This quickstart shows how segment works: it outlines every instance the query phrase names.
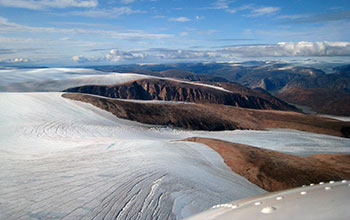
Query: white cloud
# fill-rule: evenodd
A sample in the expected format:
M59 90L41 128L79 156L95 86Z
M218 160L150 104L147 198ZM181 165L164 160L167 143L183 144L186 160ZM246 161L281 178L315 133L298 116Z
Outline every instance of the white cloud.
M57 33L72 34L92 34L103 35L110 38L114 38L132 40L152 39L171 38L174 36L170 34L156 34L144 32L145 31L135 30L122 32L114 31L110 31L94 29L94 30L90 29L76 28L65 28L43 27L35 27L23 25L11 22L6 19L7 18L0 17L0 33L3 32L7 33L10 32L16 32L20 33L35 32Z
M106 59L102 58L98 58L93 56L92 57L88 57L80 55L78 56L74 56L70 59L73 61L79 63L89 63L94 62L94 63L103 61Z
M293 15L282 15L275 18L280 19L284 19L293 20L302 18L306 17L306 15L300 14L297 14Z
M258 17L267 15L271 15L276 13L280 11L280 8L278 7L262 7L260 8L256 8L251 11L250 14L246 15L249 17Z
M221 9L232 14L234 14L241 11L247 11L250 13L244 16L251 17L258 17L268 15L272 15L277 13L281 10L279 7L261 6L259 7L253 4L249 4L243 5L239 7L230 7L230 3L233 1L225 0L217 0L213 6L211 7L203 8L206 9Z
M213 5L212 9L228 9L229 7L230 2L231 2L233 1L225 0L217 0Z
M119 7L121 8L102 9L94 9L86 11L76 11L69 13L72 15L76 15L90 17L108 17L112 18L121 16L122 15L126 15L142 13L147 13L146 11L142 10L134 10L129 7Z
M30 61L29 59L23 58L11 58L13 59L1 60L0 61L2 63L13 63L11 64L18 63L26 63Z
M190 21L190 19L186 17L176 17L172 18L169 18L169 21L182 22L186 22Z
M8 62L17 63L22 63L29 62L29 59L23 58L15 58L13 59L8 61Z
M226 11L233 14L240 11L250 10L254 9L254 5L250 4L246 5L243 5L239 7L233 8L227 8Z
M0 5L2 6L9 7L24 8L28 9L39 10L47 8L58 8L79 7L87 8L92 7L96 7L98 4L98 0L0 0Z
M206 17L203 16L196 16L196 20L202 20Z
M253 45L235 46L217 50L207 50L203 51L187 50L164 50L159 52L159 54L163 54L162 57L167 58L175 59L184 58L195 59L222 58L249 57L297 57L320 56L350 56L350 42L308 42L303 41L299 42L281 42L276 44L266 45Z
M105 57L106 60L114 62L118 62L122 60L141 60L147 57L147 54L142 52L127 52L115 49L112 49Z
M123 32L106 31L105 34L106 34L113 38L119 38L131 40L135 40L150 39L155 39L170 38L174 37L174 35L168 34L156 34L148 33L141 31L133 31L127 32L121 33Z
M121 0L119 1L123 4L130 4L136 1L134 0Z
M350 56L350 42L310 42L303 41L299 42L282 42L275 44L269 45L265 45L237 46L223 49L222 53L227 54L231 56L250 57L285 57L296 56L294 57L303 56Z
M89 59L81 55L79 56L74 56L73 55L72 60L79 63L85 63L89 61Z
M293 56L349 56L350 54L350 42L306 42L302 41L302 42L293 43L289 42L284 42L277 44L282 47L287 51Z

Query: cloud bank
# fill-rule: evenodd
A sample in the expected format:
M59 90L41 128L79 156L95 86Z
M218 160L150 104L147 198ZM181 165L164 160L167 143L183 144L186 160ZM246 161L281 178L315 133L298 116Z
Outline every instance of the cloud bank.
M276 44L268 45L257 45L237 46L223 49L223 52L232 55L248 57L275 57L298 56L350 56L350 42L310 42L302 41L300 42L280 42Z
M171 61L208 61L227 60L245 57L255 58L268 57L299 57L322 56L350 56L350 42L310 42L303 41L299 42L281 42L276 44L264 45L244 45L228 47L222 49L204 50L181 50L158 48L152 48L147 50L133 51L125 51L113 49L99 61L106 61L114 63L132 62L151 61L149 62L160 61L166 62ZM78 57L75 61L80 62L88 62L92 59Z

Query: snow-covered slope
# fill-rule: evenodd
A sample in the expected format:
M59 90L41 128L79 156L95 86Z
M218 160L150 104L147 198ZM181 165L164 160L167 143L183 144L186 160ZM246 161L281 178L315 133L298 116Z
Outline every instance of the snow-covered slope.
M185 81L169 78L156 77L147 75L128 73L103 72L92 69L74 68L52 68L30 69L21 69L13 68L11 69L0 69L0 92L59 92L69 88L87 85L115 85L140 79L153 78L168 80L203 86L228 92L230 91L217 86Z
M212 205L265 192L232 172L225 164L218 154L204 145L174 141L180 136L167 130L163 132L136 123L120 120L108 113L87 104L76 102L62 98L60 93L0 93L0 162L0 219L143 219L170 219L181 218L206 209Z
M69 68L44 68L40 69L10 69L0 70L0 75L1 79L0 84L0 91L13 92L26 92L49 91L54 91L58 92L68 88L86 85L108 85L119 84L145 78L150 78L151 76L137 74L127 73L122 74L118 73L107 73L91 69Z

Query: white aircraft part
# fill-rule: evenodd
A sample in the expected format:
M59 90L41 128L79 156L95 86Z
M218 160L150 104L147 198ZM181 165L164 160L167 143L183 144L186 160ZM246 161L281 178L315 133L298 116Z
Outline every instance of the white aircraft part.
M318 220L322 219L327 220L333 219L342 220L346 220L350 219L350 210L349 206L350 196L350 181L344 180L343 181L337 182L332 181L328 183L313 184L294 189L265 194L229 203L219 204L214 206L209 210L194 216L186 219L187 220L250 220L255 219L264 220L297 219Z

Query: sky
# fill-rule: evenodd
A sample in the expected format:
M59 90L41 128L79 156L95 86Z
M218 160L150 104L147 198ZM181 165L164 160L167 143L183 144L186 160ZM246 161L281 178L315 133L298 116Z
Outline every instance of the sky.
M350 0L325 1L321 0L161 0L0 0L0 65L20 64L58 66L81 65L114 65L136 63L199 62L230 61L244 59L251 59L291 57L300 58L313 57L346 59L350 57Z

